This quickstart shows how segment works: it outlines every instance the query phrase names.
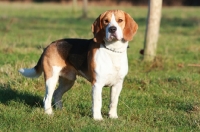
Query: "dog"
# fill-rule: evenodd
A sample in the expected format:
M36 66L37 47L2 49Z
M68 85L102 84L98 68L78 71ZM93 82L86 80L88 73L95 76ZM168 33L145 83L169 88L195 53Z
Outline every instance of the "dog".
M125 12L121 10L108 10L100 15L94 22L91 27L94 37L91 39L64 39L58 40L53 42L45 48L40 58L35 67L29 69L23 68L18 71L24 76L33 78L40 76L43 71L44 75L46 88L46 91L44 99L44 109L46 114L53 114L51 104L53 96L56 108L62 108L62 101L61 101L63 94L71 88L76 80L76 76L79 75L87 79L91 83L92 87L92 112L94 120L102 120L101 108L102 106L102 88L105 86L111 87L110 100L109 118L118 118L117 112L117 108L118 100L122 87L124 79L128 72L128 67L127 52L128 42L132 40L137 31L138 27L137 23L132 19L130 15ZM59 82L59 86L55 91L56 83Z

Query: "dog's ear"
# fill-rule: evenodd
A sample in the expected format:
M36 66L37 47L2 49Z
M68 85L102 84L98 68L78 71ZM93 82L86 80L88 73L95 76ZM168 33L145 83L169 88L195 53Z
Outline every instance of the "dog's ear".
M105 35L105 33L102 26L101 21L102 15L100 15L94 22L91 27L92 33L93 31L94 39L93 37L94 42L98 43L102 43Z
M123 31L124 39L126 41L131 41L132 40L134 35L136 34L138 27L137 23L132 19L130 15L124 12L125 16L125 27Z

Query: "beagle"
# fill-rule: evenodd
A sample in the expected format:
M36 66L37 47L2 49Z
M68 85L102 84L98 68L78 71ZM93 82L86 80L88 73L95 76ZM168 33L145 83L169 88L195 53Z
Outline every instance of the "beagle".
M52 42L49 46L46 47L35 67L28 69L23 68L18 71L24 76L33 78L34 77L39 77L43 71L44 74L46 89L44 100L43 99L44 105L45 113L52 114L52 105L51 107L52 97L53 97L57 108L62 108L62 103L61 99L64 93L70 89L73 85L76 79L76 75L80 75L90 81L92 85L92 106L93 118L96 120L102 120L101 108L102 106L102 88L105 86L111 87L111 91L109 117L112 118L118 118L117 111L118 98L122 89L123 81L128 71L127 49L128 45L128 41L132 40L133 37L136 33L138 26L136 22L132 19L130 15L121 10L109 10L100 15L94 22L92 25L92 30L94 37L93 39L63 39ZM59 86L55 91L56 83L59 82Z

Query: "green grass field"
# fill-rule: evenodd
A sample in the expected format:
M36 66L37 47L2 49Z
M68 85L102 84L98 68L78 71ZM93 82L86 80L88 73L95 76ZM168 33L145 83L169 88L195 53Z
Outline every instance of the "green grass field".
M147 9L146 7L114 7L90 6L88 10L88 19L81 19L81 8L73 13L71 5L40 4L0 3L0 132L11 131L15 132L30 131L36 132L41 131L45 132L48 131L78 131L88 132L93 131L98 132L107 131L111 132L124 131L130 132L139 131L150 131L154 132L167 131L194 132L200 131L200 67L188 66L191 64L200 64L200 8L190 7L183 7L163 8L161 25L156 60L152 63L146 63L142 62L139 52L143 47ZM129 67L129 72L125 80L118 106L118 111L119 119L114 120L107 118L109 99L109 88L104 88L103 93L103 105L102 112L104 119L103 121L94 121L91 116L91 85L85 80L79 77L71 90L63 96L64 106L62 110L54 110L54 116L50 117L44 114L42 101L45 92L43 76L37 79L30 79L23 77L18 73L18 69L22 67L31 67L35 65L44 47L45 47L53 41L62 38L92 38L90 27L99 14L109 9L121 9L129 13L139 25L139 29L133 41L130 42L130 48L128 49Z

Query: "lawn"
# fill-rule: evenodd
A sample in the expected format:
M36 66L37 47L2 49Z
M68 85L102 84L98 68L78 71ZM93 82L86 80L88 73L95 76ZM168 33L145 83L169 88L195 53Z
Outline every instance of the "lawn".
M192 64L200 64L200 8L194 7L164 7L162 13L162 18L156 60L151 63L144 63L139 52L143 47L147 11L147 7L139 7L93 6L89 6L87 19L81 19L81 8L73 11L71 5L49 4L42 3L38 4L4 3L0 3L0 103L0 132L11 131L15 132L20 131L78 131L84 132L97 131L128 131L126 132L135 131L182 131L200 131L200 67L190 66ZM130 47L128 50L129 68L129 72L125 80L118 104L118 111L119 119L113 120L108 118L109 88L103 88L103 105L102 109L103 121L93 121L91 113L91 84L84 79L79 77L71 90L63 96L64 106L62 110L54 110L54 116L48 116L44 114L42 101L45 92L43 76L37 79L29 79L22 76L18 73L18 69L25 67L31 67L35 65L44 48L53 41L62 38L92 38L91 25L100 14L109 9L121 9L129 13L139 25L139 29L133 41L130 42Z

